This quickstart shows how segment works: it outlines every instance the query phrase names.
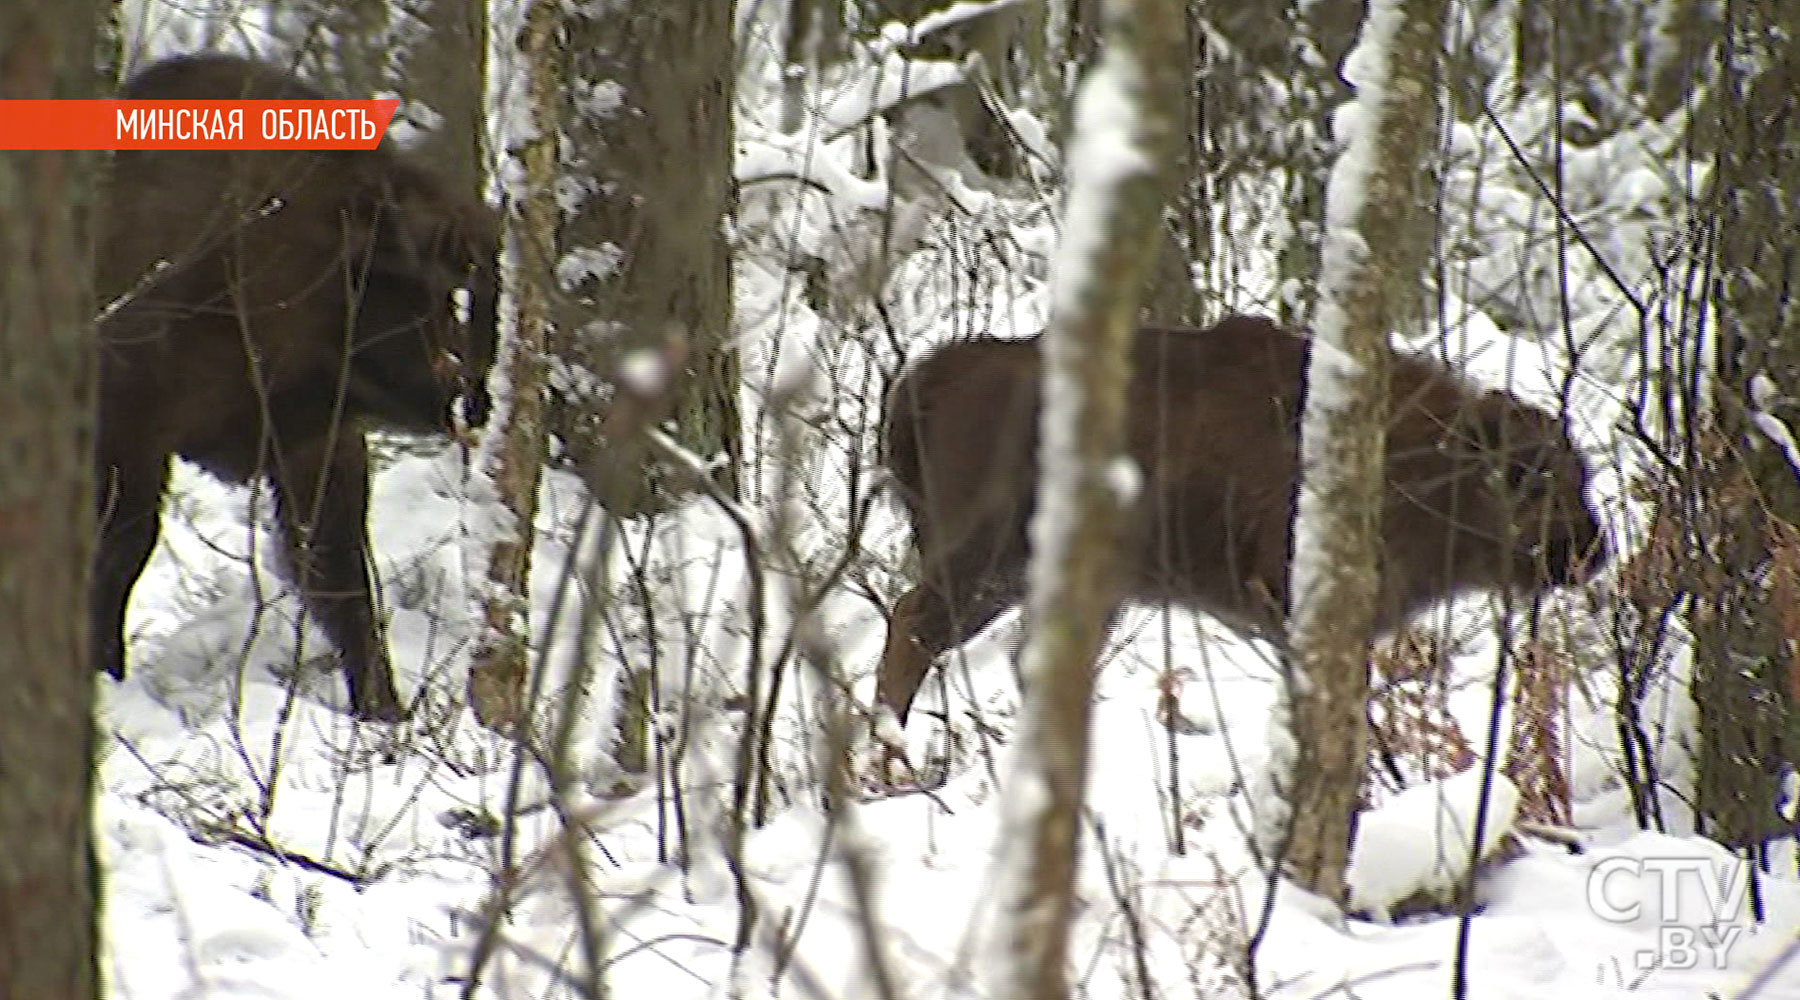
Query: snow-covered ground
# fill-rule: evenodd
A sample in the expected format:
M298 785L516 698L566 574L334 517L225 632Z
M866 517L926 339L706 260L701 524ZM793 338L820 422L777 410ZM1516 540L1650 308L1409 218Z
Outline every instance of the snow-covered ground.
M294 697L265 664L291 662L293 598L267 596L256 640L244 648L257 590L241 561L248 495L182 469L181 518L139 585L131 675L123 685L102 681L108 741L99 814L107 871L107 968L119 997L456 996L501 848L472 818L499 815L513 785L508 748L444 706L461 688L457 644L471 626L456 614L457 453L434 456L403 458L377 478L375 529L404 691L430 690L414 720L397 729L346 722L338 676L313 663ZM734 982L749 997L800 988L799 970L834 996L869 996L854 901L836 859L853 847L873 864L882 947L905 996L958 996L960 944L992 912L989 874L1008 753L998 745L966 747L942 788L861 803L854 842L833 831L807 772L801 709L784 714L777 739L783 786L770 823L747 836L744 864L765 925L785 946L755 948L733 969L739 906L721 855L721 812L738 732L730 712L700 704L686 787L692 850L683 869L674 819L654 787L618 795L596 741L582 755L596 846L591 884L606 914L607 980L618 996L717 997ZM1095 824L1081 871L1076 956L1086 996L1139 996L1133 955L1140 947L1159 995L1213 996L1241 974L1244 943L1263 915L1265 885L1246 849L1239 775L1260 769L1276 675L1262 654L1202 621L1174 615L1172 657L1195 678L1182 688L1175 736L1157 715L1163 620L1145 611L1130 616L1100 681L1090 802ZM1765 880L1767 920L1754 926L1736 884L1702 883L1733 872L1727 852L1705 840L1636 831L1617 777L1609 708L1574 699L1569 766L1586 852L1525 836L1519 853L1481 875L1467 949L1473 997L1733 996L1800 934L1800 887L1785 877ZM1267 996L1445 997L1460 929L1452 916L1340 924L1303 892L1281 889L1256 958ZM528 874L490 981L501 997L541 996L537 958L578 967L574 917L543 781L526 769L518 856ZM1364 821L1355 882L1378 905L1403 898L1464 857L1466 807L1471 779L1414 789ZM673 588L725 619L742 603L739 555L720 516L698 503L666 519L663 540L703 554ZM1018 704L1008 663L1016 629L1004 624L969 647L970 697L1003 740ZM881 629L866 601L837 596L823 613L866 700ZM536 558L540 568L565 560L578 489L553 473ZM218 839L225 823L352 874L377 873L367 886ZM732 642L716 642L722 662L699 687L734 690ZM929 755L933 685L911 730L916 755ZM1800 996L1800 965L1755 996ZM1182 851L1172 847L1170 785L1180 798ZM1479 717L1487 696L1475 687L1465 713ZM790 955L789 979L778 976L772 955ZM239 712L229 696L245 658Z

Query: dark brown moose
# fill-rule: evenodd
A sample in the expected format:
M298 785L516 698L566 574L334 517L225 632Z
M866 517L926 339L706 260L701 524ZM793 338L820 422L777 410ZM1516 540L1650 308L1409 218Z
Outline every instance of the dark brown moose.
M1143 488L1120 544L1126 600L1179 604L1208 613L1243 634L1279 637L1285 603L1297 480L1303 377L1310 342L1262 319L1239 316L1205 330L1145 328L1135 336L1128 449L1143 473ZM1397 355L1393 358L1377 629L1388 632L1433 601L1478 588L1545 589L1586 579L1605 557L1600 529L1584 498L1590 472L1557 419L1501 391L1480 392L1430 364ZM946 344L918 362L894 387L887 402L882 459L912 520L921 584L902 597L892 615L876 698L904 721L914 697L939 655L977 633L1024 597L1028 526L1037 476L1040 357L1035 340L979 339Z
M366 520L369 489L364 429L377 426L419 434L449 433L458 396L470 424L486 416L485 377L495 353L495 222L480 200L453 190L415 160L386 145L376 151L124 151L114 157L97 246L99 405L96 456L100 532L91 581L91 649L97 666L118 678L124 675L123 621L127 598L154 547L171 454L184 456L223 480L240 483L265 474L272 485L289 561L307 607L340 653L354 714L365 719L396 719L402 711L372 603ZM317 99L324 95L276 68L234 57L206 54L161 61L130 79L119 96L126 99Z

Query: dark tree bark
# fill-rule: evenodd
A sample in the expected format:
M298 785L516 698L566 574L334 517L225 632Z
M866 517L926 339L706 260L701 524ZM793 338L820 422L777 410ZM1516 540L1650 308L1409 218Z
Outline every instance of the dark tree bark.
M725 222L732 206L733 41L730 5L703 0L642 1L584 6L565 21L569 110L565 118L573 158L563 168L592 184L561 230L558 265L566 300L558 310L558 354L609 387L597 398L565 393L550 418L589 485L614 514L627 516L667 504L668 483L655 476L639 429L672 417L681 443L704 457L726 459L716 478L734 491L740 439L738 357L727 345L731 312L731 269ZM647 379L619 378L650 358L670 369Z
M418 143L443 176L453 179L466 190L477 191L483 181L484 89L487 46L487 4L470 0L310 0L286 5L280 0L263 0L276 14L280 43L291 50L290 62L304 75L348 96L366 97L379 92L398 94L405 101L395 122L419 129Z
M846 7L842 0L786 0L783 42L784 88L780 128L789 135L799 130L808 94L815 93L821 69L834 65L845 56L847 42L845 28Z
M336 93L362 98L395 87L394 75L387 54L393 42L392 13L388 0L306 0L290 6L276 2L267 4L276 21L277 44L292 53L287 60L303 77L320 82Z
M90 278L91 157L63 152L0 152L0 471L0 647L6 659L5 683L0 685L0 996L41 1000L96 997L96 922L98 888L91 830L94 674L87 657L85 576L91 533L92 293ZM101 4L68 2L0 6L0 99L94 97L98 89L96 34Z
M430 109L436 121L419 145L435 165L470 191L478 191L484 179L483 158L485 122L483 113L486 57L487 4L465 0L400 0L398 64L400 93Z
M1701 727L1696 801L1704 833L1729 843L1754 846L1790 828L1777 811L1784 763L1800 756L1794 721L1795 696L1800 695L1800 656L1795 649L1795 583L1800 573L1800 470L1777 436L1800 432L1800 308L1793 297L1800 278L1794 235L1800 224L1800 121L1792 101L1800 85L1800 52L1778 40L1800 32L1800 6L1789 4L1729 7L1733 20L1718 50L1717 153L1711 212L1716 242L1717 369L1719 437L1715 446L1698 448L1699 494L1709 500L1695 511L1692 581L1695 604L1691 619L1696 645L1694 692Z
M1252 144L1260 133L1266 146L1238 150L1226 162L1239 171L1278 166L1285 173L1288 234L1278 252L1278 321L1295 329L1311 322L1320 274L1326 183L1337 141L1330 131L1331 113L1350 96L1339 67L1354 41L1364 5L1356 0L1322 0L1312 3L1265 4L1207 3L1204 10L1231 47L1233 74L1207 84L1206 118L1219 143L1249 131ZM1268 80L1285 81L1286 100L1267 107ZM1264 130L1245 130L1245 122L1269 122L1273 126Z

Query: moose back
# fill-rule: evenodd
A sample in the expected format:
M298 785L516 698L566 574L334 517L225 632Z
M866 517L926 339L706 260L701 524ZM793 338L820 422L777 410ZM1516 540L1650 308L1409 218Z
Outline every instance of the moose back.
M1208 613L1244 635L1274 635L1283 625L1299 462L1299 426L1309 341L1262 319L1236 316L1207 329L1144 328L1135 335L1127 448L1143 473L1143 488L1120 542L1128 600L1172 603ZM1605 556L1599 526L1584 497L1591 473L1558 419L1501 391L1480 391L1427 362L1396 355L1392 359L1377 629L1387 632L1433 601L1479 588L1543 589L1584 580ZM1030 520L1036 487L1041 368L1037 338L1009 341L978 339L945 344L916 363L890 391L881 457L912 522L921 580L895 605L878 679L877 700L904 721L915 695L939 656L980 631L1024 597Z
M123 151L113 160L97 248L99 406L96 451L99 536L91 581L91 649L97 666L119 678L124 672L123 624L127 599L156 542L170 456L179 454L224 480L240 483L265 475L272 486L289 564L305 603L340 654L354 714L392 720L402 712L371 598L366 519L369 490L364 428L377 426L427 435L449 432L458 396L472 424L486 414L485 378L495 352L495 222L478 198L452 188L414 159L384 144L374 151ZM323 95L279 69L236 57L210 55L173 58L144 69L123 87L123 99L317 99Z

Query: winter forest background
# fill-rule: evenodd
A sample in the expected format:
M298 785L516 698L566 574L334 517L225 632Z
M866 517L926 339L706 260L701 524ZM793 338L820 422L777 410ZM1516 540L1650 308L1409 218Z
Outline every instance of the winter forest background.
M329 648L278 573L268 497L178 465L161 543L134 596L125 682L72 673L86 527L31 490L81 487L79 315L25 309L78 251L40 195L61 190L73 221L93 175L39 170L48 154L0 153L0 426L0 714L0 996L43 996L88 945L85 870L64 899L34 880L84 842L46 829L38 799L86 808L87 734L93 732L100 991L118 997L1078 996L1099 998L1800 997L1800 852L1795 849L1800 661L1800 4L1790 0L1401 0L1240 3L1227 0L492 0L60 0L0 13L0 97L45 61L92 96L160 57L208 49L255 54L345 96L400 95L394 136L505 212L499 413L483 433L446 443L379 435L371 531L405 722L353 722ZM1338 699L1337 730L1318 731L1273 648L1179 609L1132 606L1100 650L1088 718L1084 664L1010 615L951 657L900 732L870 712L887 616L915 573L905 521L874 462L882 398L909 359L948 339L1102 329L1057 281L1142 272L1141 289L1092 284L1102 312L1201 326L1240 311L1314 327L1331 255L1358 246L1405 270L1378 274L1394 344L1561 414L1596 472L1590 496L1616 557L1593 582L1530 602L1483 594L1440 606L1369 650L1367 698ZM1341 855L1335 871L1285 869L1262 834L1306 747L1344 747L1325 805L1290 803ZM1072 110L1094 66L1128 81L1145 68L1118 118ZM1149 178L1081 128L1160 140ZM1398 133L1417 160L1340 169L1348 150ZM1409 179L1399 199L1350 179L1383 168ZM1387 212L1393 246L1342 228ZM30 912L54 947L22 952ZM1412 116L1376 114L1379 96L1416 102Z

